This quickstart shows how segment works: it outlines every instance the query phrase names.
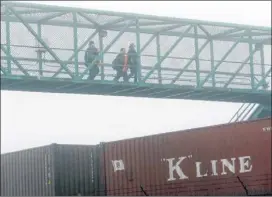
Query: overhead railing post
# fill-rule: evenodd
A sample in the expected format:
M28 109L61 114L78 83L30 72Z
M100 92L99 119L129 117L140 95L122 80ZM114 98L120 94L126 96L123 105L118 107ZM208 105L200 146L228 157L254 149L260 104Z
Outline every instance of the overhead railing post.
M142 53L140 46L141 46L140 31L139 20L137 17L136 22L136 42L137 58L138 58L137 65L137 79L138 83L141 83L142 71L141 66L142 68L141 59L141 51Z
M249 62L250 70L251 84L251 88L253 89L255 85L254 78L254 61L253 63L254 59L253 50L253 46L252 42L250 42L249 43L249 55L250 57ZM252 37L250 36L249 35L249 39L252 41Z
M211 65L212 80L212 87L216 87L215 74L215 69L214 62L215 64L214 59L214 49L213 40L210 40L210 51Z
M99 33L99 51L103 51L104 46L103 43L103 39L101 31L102 31L100 28ZM104 80L105 79L105 75L104 66L101 66L101 80ZM104 54L100 54L100 58L99 59L102 64L104 63Z
M39 46L39 49L37 51L38 58L39 68L39 73L40 77L43 76L43 67L42 62L43 64L42 59L42 52ZM37 25L37 33L40 38L42 37L42 30L41 25L39 22Z
M195 36L194 40L195 50L195 55L196 71L196 87L199 87L200 81L200 72L199 57L199 53L198 38L198 30L196 25L194 25L194 30Z
M78 57L78 39L77 24L76 26L77 22L77 13L75 12L71 13L73 14L73 38L74 44L73 42L74 48L74 52L75 56L74 61L75 72L75 76L77 79L79 72L78 74L79 70Z
M261 78L260 82L261 81L265 82L265 70L264 55L264 48L263 47L265 46L261 45L260 52L261 67L261 76L262 74Z
M156 37L156 43L157 53L156 57L157 55L157 62L160 62L161 53L160 52L160 36L158 33ZM161 64L159 64L158 67L158 81L160 85L162 82L161 76L162 78L161 73Z
M10 32L10 24L9 17L8 15L6 22L5 20L6 26L6 38L7 48L7 52L11 57L11 47L10 49L11 45ZM11 61L9 58L7 61L7 73L10 74L11 74ZM7 14L9 10L7 8L5 11L6 15Z

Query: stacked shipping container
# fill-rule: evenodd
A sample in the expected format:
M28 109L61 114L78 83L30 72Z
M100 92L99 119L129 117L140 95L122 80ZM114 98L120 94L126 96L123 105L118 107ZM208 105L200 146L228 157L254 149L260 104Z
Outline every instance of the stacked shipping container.
M14 196L18 195L29 196L66 196L83 195L88 196L97 195L95 190L102 190L104 189L99 189L97 167L95 160L97 160L96 150L96 146L70 145L62 145L52 144L52 145L25 150L1 155L1 195L8 196Z
M106 143L95 146L54 145L6 154L1 156L1 195L79 195L168 195L215 195L252 194L272 194L271 167L271 118L260 120L209 127L131 139Z
M272 192L271 177L271 119L264 119L262 120L230 124L196 129L180 132L175 132L133 139L107 143L104 144L105 161L105 172L107 192L108 195L204 195L227 195L240 194L245 195L247 190L251 194ZM240 180L244 183L247 189L244 189Z

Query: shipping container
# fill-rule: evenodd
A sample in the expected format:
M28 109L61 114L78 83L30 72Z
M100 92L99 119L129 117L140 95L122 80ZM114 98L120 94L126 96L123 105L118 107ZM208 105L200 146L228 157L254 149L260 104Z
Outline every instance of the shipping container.
M112 142L102 144L104 155L104 175L103 179L107 195L111 196L118 195L127 195L131 196L142 195L180 195L243 195L272 194L271 157L271 118L259 120L235 123L168 133Z
M96 161L98 156L96 146L72 145L64 145L52 144L52 145L29 149L1 155L1 195L8 196L73 196L77 195L86 196L95 196L97 190L104 190L99 187L98 169L99 165Z

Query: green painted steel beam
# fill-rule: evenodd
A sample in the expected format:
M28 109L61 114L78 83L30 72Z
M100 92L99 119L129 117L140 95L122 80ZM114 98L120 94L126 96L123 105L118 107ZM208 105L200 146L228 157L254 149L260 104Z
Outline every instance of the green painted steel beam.
M73 27L73 22L67 22L55 20L53 21L52 20L42 23L45 25L60 26L69 27ZM161 35L174 36L180 36L181 33L186 37L190 38L194 38L196 36L195 35L190 33L184 34L183 32L162 32ZM226 37L212 37L213 40L228 41L237 41L238 38ZM90 24L87 24L77 23L77 27L80 28L84 28L95 29L98 27ZM255 40L251 42L254 44L261 42L266 45L270 45L270 43L271 43L269 39L263 39L259 40ZM152 34L156 33L156 30L152 30L148 29L140 28L140 33L148 34ZM27 18L28 17L24 17L24 18L27 22L31 24L32 23L36 24L37 22L36 18L31 17ZM199 40L200 39L211 39L211 38L205 35L198 35ZM113 31L118 31L121 29L119 28L110 27L106 30ZM125 31L128 32L137 32L136 28L129 28ZM244 38L239 41L242 42L248 43L251 41L247 38ZM19 20L14 18L15 17L11 17L10 22L20 22ZM6 16L1 16L1 20L6 20ZM271 31L266 34L271 35Z
M116 36L114 39L113 37L113 39L105 48L102 53L106 53L117 40L123 35L127 28L132 22L133 24L133 21L128 21L128 22Z
M95 27L100 27L100 24L99 24L94 20L84 13L78 12L78 16L79 15L91 23L95 25Z
M73 31L73 40L75 58L74 64L75 70L75 75L77 78L79 73L78 64L78 51L77 53L78 49L78 33L76 25L77 21L77 13L75 12L72 13L73 17L73 19L75 26L74 24Z
M26 76L30 76L29 74L17 60L9 53L8 54L7 48L6 50L2 44L1 46L1 50L5 53L9 60L10 59L13 63L14 61L14 64L21 70L19 71L23 71L21 72Z
M50 48L36 33L30 26L30 25L25 22L21 16L16 13L12 7L7 8L21 21L28 30L43 46L52 56L55 60L56 59L59 63L69 75L73 78L73 74L61 61L57 56Z
M8 73L5 68L1 66L1 71L2 71L4 75L8 75Z
M210 53L211 63L211 67L212 83L212 87L216 87L215 74L215 68L214 63L215 65L214 58L214 51L213 40L211 40L210 43ZM201 84L201 81L199 85L200 87L204 85Z
M32 10L24 11L16 10L17 13L21 15L36 14L42 14L46 13L50 14L50 12L42 10L38 10L40 9L36 10ZM10 13L5 14L8 15L12 15L12 13L8 12Z
M168 23L164 22L158 21L156 22L139 22L139 27L150 26L154 26L167 25L165 24L169 25L173 25L176 23L172 22L173 23L169 22ZM138 17L137 20L139 20ZM117 25L116 27L118 27Z
M152 69L152 70L149 71L146 75L143 80L145 82L150 76L158 66L159 65L164 61L173 50L181 41L184 37L182 34L168 50L164 55L161 59L160 57L160 61L156 63ZM185 33L189 32L192 28L192 26L189 26L185 32Z
M7 52L11 57L11 49L10 47L11 43L10 34L11 36L10 31L10 24L9 20L6 20L6 36L7 48ZM7 71L10 75L11 73L11 61L9 58L7 61L8 71ZM8 9L5 11L8 12Z
M104 49L103 37L102 37L100 33L99 34L99 38L98 36L99 40L99 48L100 50L98 51L103 51ZM104 80L105 79L105 75L104 66L101 66L101 80ZM100 56L100 60L103 64L104 60L104 54L101 54Z
M137 18L136 23L136 30L137 28L136 35L136 43L137 57L138 61L137 62L137 73L138 83L141 83L142 76L141 75L142 71L141 58L141 52L142 52L140 47L141 45L140 33L139 28L139 21Z
M50 20L64 15L68 13L69 12L66 12L62 13L54 13L48 16L44 17L43 18L38 20L37 23L44 23L45 21L49 21Z
M250 109L249 107L247 108L246 109L244 114L242 116L241 114L241 119L244 120L248 120L250 115L250 113L255 113L253 111L257 106L259 104L253 103L255 104L250 105Z
M202 25L198 25L198 26L208 37L209 39L211 36L211 35L206 28L205 29Z
M147 48L152 41L156 38L157 34L155 34L151 36L148 41L144 44L140 50L141 53Z
M161 49L160 44L160 36L159 33L156 37L156 41L157 55L156 54L157 58L157 62L160 62L161 53L160 50ZM158 67L158 81L160 85L162 82L161 68L161 64L159 64Z
M162 71L169 71L178 72L182 70L187 72L190 73L195 73L195 69L189 69L185 70L182 68L177 68L161 67ZM19 61L30 62L30 64L37 62L39 60L36 58L32 58L16 57L16 60ZM216 74L221 75L231 76L231 73L225 72L223 72L217 71ZM51 60L45 59L44 62L46 63L50 63L55 64L58 62L55 60ZM250 75L248 74L238 73L237 76L242 77L249 77ZM154 67L151 66L142 66L143 69L150 70ZM200 73L205 74L209 74L210 72L211 71L205 70L206 71L201 70ZM62 61L66 64L73 64L73 61ZM103 66L111 68L111 66L113 65L104 63ZM3 60L7 60L9 59L5 56L1 56L1 59ZM83 61L79 62L79 64L80 66L85 67ZM255 74L255 76L262 77L261 74ZM55 73L57 71L51 71Z
M42 58L41 53L40 53L37 51L36 51L38 56L39 68L39 73L41 77L43 75L43 71ZM42 29L41 24L37 24L37 33L39 37L42 37Z
M264 111L264 106L262 105L258 105L258 106L251 115L250 118L252 120L257 119L259 115L262 111L263 109Z
M209 73L200 83L200 87L204 87L203 86L207 81L211 75L214 75L216 71L223 62L229 55L239 43L239 40L235 42L231 47L225 54L221 59L214 67L213 72Z
M110 26L113 26L121 22L123 22L127 20L128 19L122 18L118 18L118 19L108 22L102 25L101 28L106 28Z
M82 12L90 14L94 14L112 16L116 16L130 18L136 18L150 20L157 20L165 22L187 23L194 24L206 25L218 27L226 27L250 29L258 29L267 31L271 31L271 27L253 26L247 25L237 24L218 22L214 22L198 20L187 19L183 19L171 17L165 17L155 16L140 14L126 13L110 11L96 10L80 8L66 7L48 5L44 5L32 3L10 2L5 1L0 3L2 3L2 5L9 5L13 7L17 7L36 8L51 12L55 11Z
M189 61L184 67L176 76L171 82L170 84L174 84L179 78L187 69L189 67L196 57L196 54L192 56ZM206 46L210 41L208 39L201 47L198 51L199 55L201 53Z
M261 67L261 73L262 77L261 80L265 80L265 76L264 78L265 74L265 70L264 59L264 50L262 45L260 49L260 53Z
M255 37L258 36L269 36L267 32L254 32L250 33L246 33L248 34L244 33L241 33L231 34L232 37L236 37L247 36L252 36L250 37L255 36Z
M239 32L244 30L241 28L235 28L233 29L227 30L223 32L216 34L212 35L212 38L219 37L228 36L229 34Z
M72 61L72 60L76 55L77 54L88 44L90 40L94 38L98 32L97 30L91 34L79 48L78 46L78 48L71 56L67 61L68 62ZM51 77L54 78L62 72L63 68L62 66L60 69L56 71L56 73Z
M250 42L249 44L249 56L250 56L249 60L250 72L251 84L251 88L254 88L255 84L254 73L254 57L253 50L253 46ZM252 39L252 38L250 35L250 39Z
M199 87L200 81L200 71L199 56L199 46L197 37L196 36L194 40L195 50L195 55L196 71L196 86ZM196 35L198 34L198 30L196 24L194 27L194 31Z
M253 54L251 54L246 58L235 72L236 73L233 73L231 77L226 83L224 86L224 88L227 88L236 76L236 74L240 72L250 59L252 55L254 55L257 50L256 49L251 53Z
M269 75L270 73L271 75L271 66L270 68L265 74L262 79L262 80L259 81L255 86L254 90L257 90L260 86L264 84L266 79Z
M191 74L190 76L192 77L195 72L195 70L174 69L175 68L162 68L162 71L171 71L178 72L182 70L183 70ZM231 73L221 72L217 72L218 75L226 75L225 79L227 76L231 76ZM56 72L52 70L42 70L46 73L50 73L54 74ZM235 82L236 85L248 85L248 83L241 82ZM18 62L19 61L21 60L25 61L29 61L28 58L16 58ZM110 64L104 64L102 65L106 68L111 68L112 65ZM245 74L238 73L237 76L244 77L249 77L247 76L249 75L245 76ZM150 69L153 67L149 66L144 66L141 68L146 69ZM202 74L207 74L211 71L201 71ZM37 71L39 70L33 69L26 69L24 70L31 71ZM84 64L81 61L80 66L81 64L81 68L85 68ZM164 75L164 79L170 80L172 78L166 77ZM9 58L5 57L2 57L1 56L2 60L5 60ZM45 61L45 63L50 63L53 61ZM35 61L31 61L33 65L33 63L37 62L36 58ZM222 82L217 82L222 84L224 83ZM17 69L13 69L14 72ZM54 79L51 77L50 77L50 78Z
M183 25L177 24L179 25L173 25L159 29L157 30L155 34L161 33L162 32L166 32L172 30L174 30L183 26L187 26L189 24Z

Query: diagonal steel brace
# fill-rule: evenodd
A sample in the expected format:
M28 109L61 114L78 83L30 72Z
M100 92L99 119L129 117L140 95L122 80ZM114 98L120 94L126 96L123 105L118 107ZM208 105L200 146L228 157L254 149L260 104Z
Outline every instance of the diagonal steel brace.
M216 72L216 71L223 62L229 55L233 50L240 42L241 38L242 40L242 35L231 47L220 60L214 67L214 68L205 78L205 79L200 82L200 87L202 87L207 81L211 75L215 72Z
M140 53L142 53L155 38L156 38L157 34L155 34L151 36L148 41L144 44L140 50Z
M170 84L174 84L185 71L195 59L197 56L197 54L196 54L190 58L190 60L178 74L171 82ZM208 39L200 48L198 51L198 53L199 55L210 41Z
M170 48L164 55L160 60L160 61L156 63L153 67L146 75L143 80L144 83L150 76L154 71L155 70L158 68L158 64L159 65L164 61L177 45L177 44L181 42L181 41L185 36L192 28L192 26L189 26L183 34L183 35L180 36Z
M4 75L8 75L6 69L1 66L1 68L0 68Z
M259 81L256 85L254 89L258 89L261 85L264 85L262 84L266 81L264 81L268 76L271 72L271 66L270 68L265 74L262 80Z
M22 66L16 59L9 54L8 55L8 51L4 48L5 47L1 45L1 48L2 50L14 63L23 73L25 76L31 76L29 74Z
M20 15L16 13L12 7L8 6L8 8L23 24L30 32L42 45L52 56L71 77L72 79L74 76L73 74L67 67L50 48L36 33L31 27L28 23L26 23Z
M233 73L232 77L229 79L223 87L226 88L229 86L229 85L233 80L236 76L236 74L237 74L242 70L246 63L250 60L251 56L255 54L255 52L259 49L255 49L252 53L252 54L249 55L242 63L236 71L237 72Z

